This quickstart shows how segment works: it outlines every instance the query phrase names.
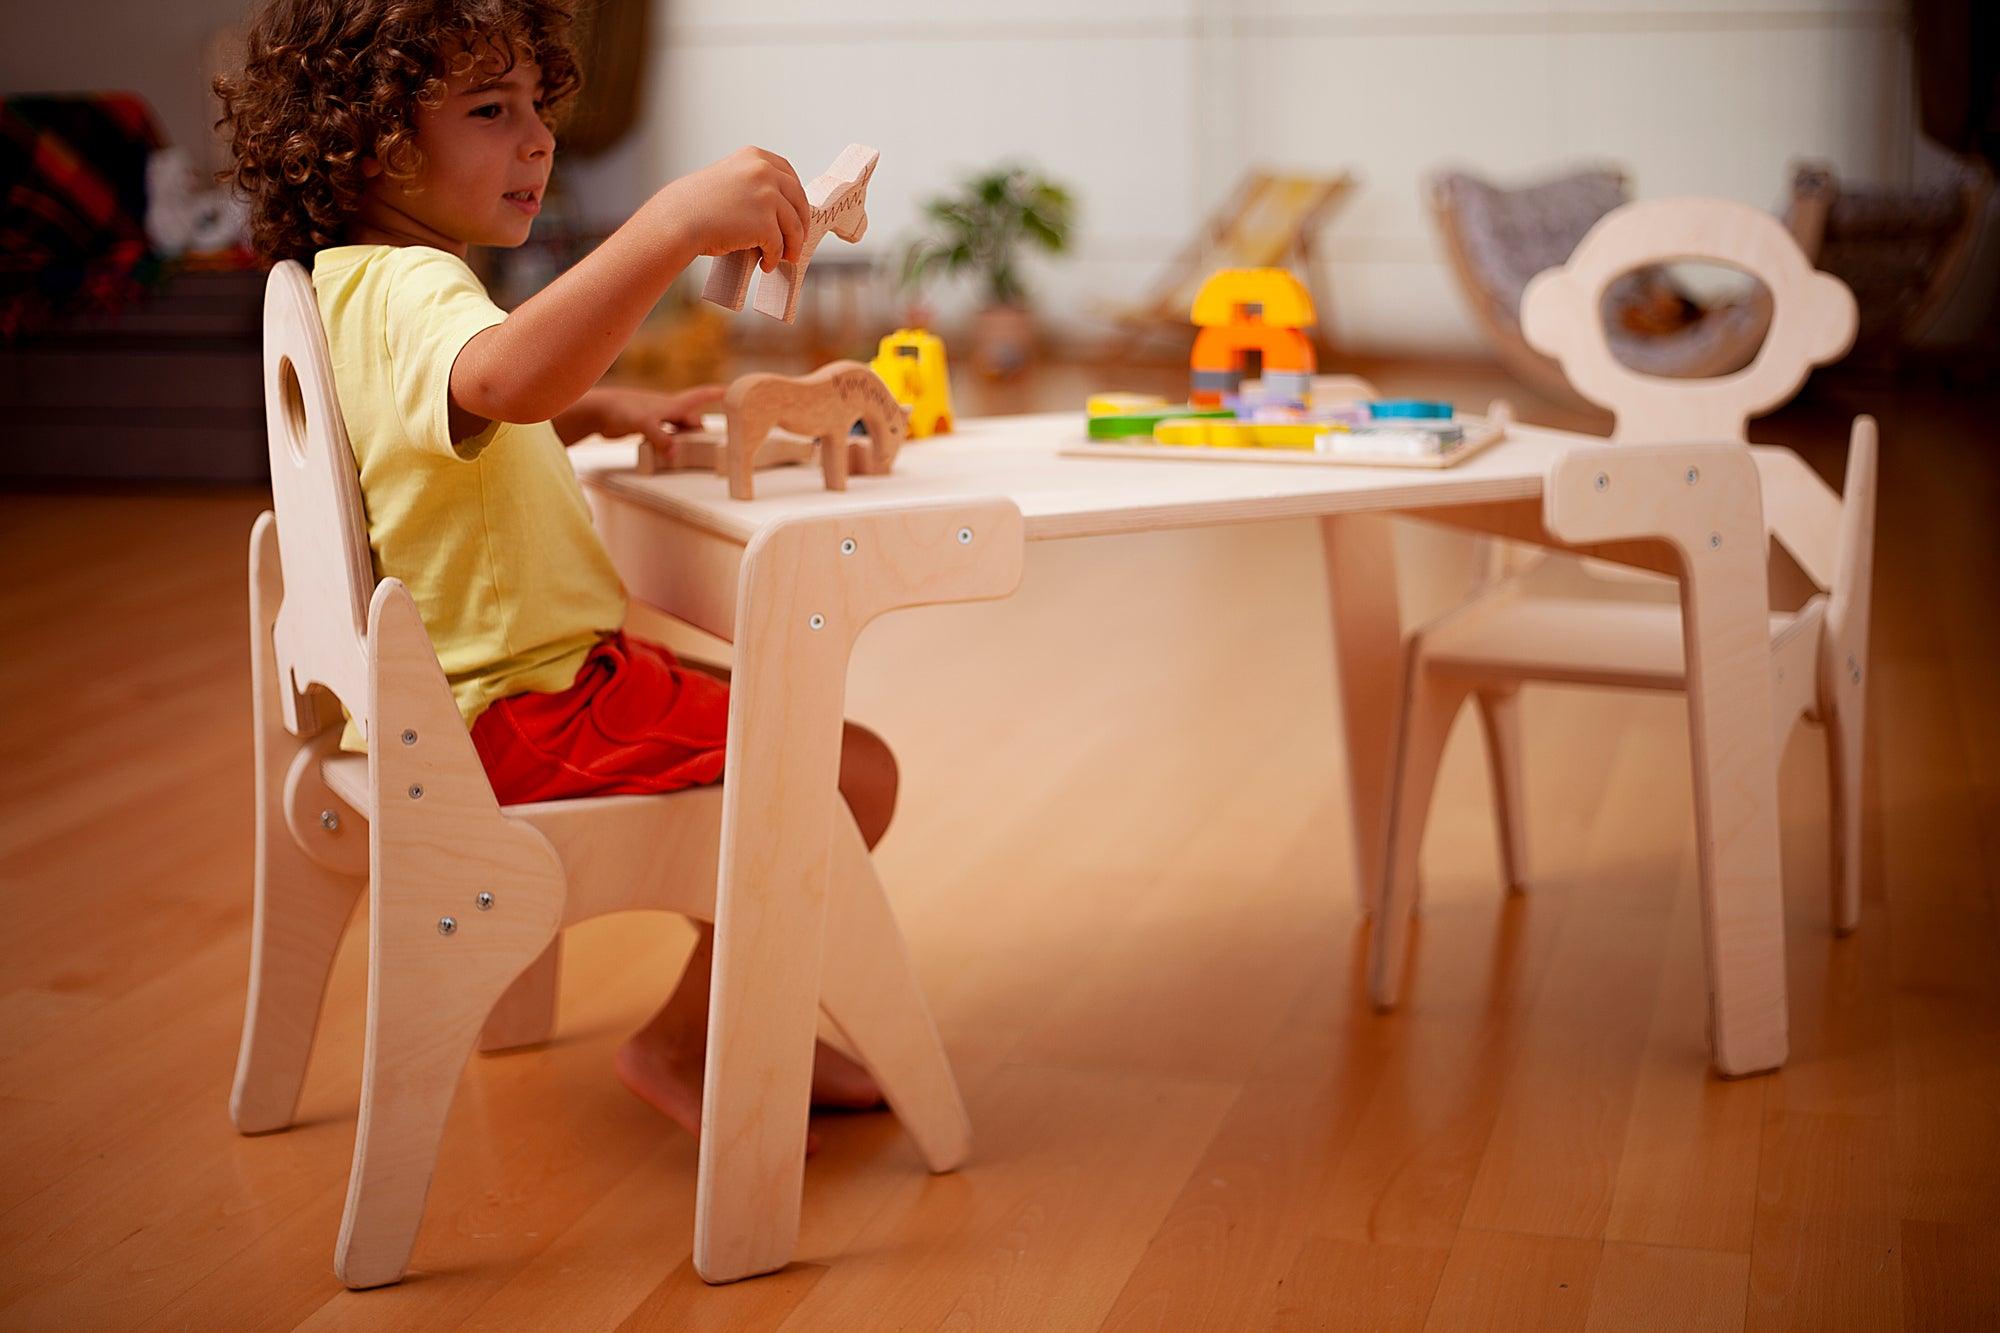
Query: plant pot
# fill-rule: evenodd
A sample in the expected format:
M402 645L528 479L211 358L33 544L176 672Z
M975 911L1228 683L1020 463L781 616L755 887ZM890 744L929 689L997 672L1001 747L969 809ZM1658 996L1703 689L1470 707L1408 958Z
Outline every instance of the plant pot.
M1033 361L1035 348L1035 330L1032 318L1026 308L1009 305L992 305L981 309L973 316L971 362L976 373L990 379L1010 378L1023 372Z

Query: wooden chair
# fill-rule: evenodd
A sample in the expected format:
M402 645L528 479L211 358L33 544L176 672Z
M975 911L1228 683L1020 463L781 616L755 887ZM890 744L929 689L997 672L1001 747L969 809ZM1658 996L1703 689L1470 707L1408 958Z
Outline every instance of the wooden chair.
M1317 279L1317 236L1332 214L1355 188L1354 178L1346 172L1324 177L1259 170L1249 172L1191 241L1171 261L1159 279L1138 303L1104 312L1124 331L1110 356L1122 362L1148 338L1191 332L1190 312L1196 290L1213 271L1222 268L1291 267L1299 269L1314 297L1323 342L1332 308Z
M1813 365L1840 356L1854 336L1855 302L1838 279L1813 272L1781 223L1753 209L1720 200L1678 199L1630 205L1608 214L1585 238L1566 267L1537 276L1523 300L1528 340L1557 361L1581 394L1615 412L1617 445L1743 439L1746 419L1790 398ZM1527 882L1517 694L1528 681L1664 690L1685 688L1683 633L1700 632L1692 605L1537 595L1528 572L1499 577L1461 606L1417 630L1406 643L1402 705L1384 875L1371 932L1370 998L1385 1008L1398 999L1423 831L1443 749L1461 703L1475 700L1485 733L1506 883L1518 892ZM1778 740L1803 716L1825 725L1832 779L1833 921L1842 934L1858 922L1861 767L1876 466L1876 424L1861 416L1852 427L1845 495L1837 495L1791 451L1759 448L1742 477L1762 503L1766 530L1791 554L1819 591L1796 612L1771 615L1768 643L1744 645L1743 670L1770 670ZM1614 359L1597 316L1605 285L1637 265L1685 258L1721 260L1746 269L1765 283L1776 301L1769 338L1750 366L1734 375L1708 381L1672 381L1635 373ZM1688 466L1681 486L1725 484ZM1662 504L1672 497L1634 495L1635 505ZM1598 491L1612 486L1610 468L1595 474Z
M1537 273L1564 263L1588 230L1611 211L1630 202L1629 182L1614 168L1596 167L1516 188L1503 188L1464 172L1446 171L1429 178L1425 191L1448 264L1465 297L1468 309L1507 371L1553 401L1586 405L1554 361L1536 350L1521 328L1525 289ZM1728 299L1698 301L1665 269L1649 266L1628 272L1609 288L1602 312L1616 326L1609 336L1624 362L1661 378L1696 379L1727 375L1748 365L1766 334L1770 320L1769 293L1758 287Z
M297 263L280 263L269 277L265 313L265 388L275 510L255 522L250 553L257 807L252 977L230 1111L246 1135L281 1129L292 1123L329 967L356 898L369 888L369 993L359 1127L334 1269L351 1288L394 1283L405 1273L458 1076L483 1026L487 1050L546 1040L553 1026L558 934L563 927L610 911L652 907L713 919L722 788L499 806L409 593L397 579L374 580L358 486L311 282ZM820 999L825 1016L875 1076L932 1170L950 1170L966 1157L970 1125L861 833L833 791L838 810ZM369 740L366 756L339 751L340 703ZM738 1030L731 1039L754 1044L767 1034Z

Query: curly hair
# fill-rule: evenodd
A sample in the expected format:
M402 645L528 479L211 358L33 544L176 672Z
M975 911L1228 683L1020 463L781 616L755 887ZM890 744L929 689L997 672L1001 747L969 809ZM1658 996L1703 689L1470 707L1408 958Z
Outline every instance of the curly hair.
M267 261L308 260L317 249L338 243L364 192L363 161L372 158L392 177L408 180L422 165L414 127L415 108L440 106L447 77L491 58L509 70L522 57L539 64L543 81L542 116L553 126L582 83L572 36L573 0L271 0L256 17L247 35L243 73L214 83L231 136L235 166L219 175L249 199L254 247Z

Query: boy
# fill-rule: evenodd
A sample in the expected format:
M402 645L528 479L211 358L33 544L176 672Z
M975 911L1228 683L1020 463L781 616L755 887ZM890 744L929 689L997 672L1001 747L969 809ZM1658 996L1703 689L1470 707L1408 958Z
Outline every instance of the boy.
M719 385L676 394L599 388L596 383L673 279L696 257L757 249L764 270L799 256L809 210L801 182L783 158L749 147L663 188L592 254L509 315L494 306L464 260L472 245L517 246L527 239L552 168L555 117L579 87L566 0L271 0L252 22L241 78L218 81L237 164L227 176L249 197L255 242L265 258L310 264L360 479L377 577L399 577L411 591L500 802L670 790L721 778L726 727L726 672L686 669L667 650L624 634L625 592L595 532L563 446L588 434L641 434L671 449L671 425L697 421ZM706 925L678 988L654 1018L619 1049L614 1068L628 1088L692 1132L698 1132L712 932ZM897 791L894 761L878 737L849 724L839 785L871 847L885 830ZM822 1044L814 1066L816 1104L878 1106L881 1093L862 1067Z

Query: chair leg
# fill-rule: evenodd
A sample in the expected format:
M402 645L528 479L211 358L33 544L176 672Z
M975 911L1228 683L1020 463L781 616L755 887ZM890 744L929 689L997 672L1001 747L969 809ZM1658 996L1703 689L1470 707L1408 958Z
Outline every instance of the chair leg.
M251 964L244 1024L230 1100L231 1118L240 1133L257 1134L284 1129L292 1123L331 966L365 879L339 874L307 858L293 841L281 818L267 818L272 801L259 801Z
M335 1256L335 1274L351 1289L396 1283L407 1269L455 1089L482 1026L503 992L545 951L560 915L562 884L556 881L544 894L503 890L505 909L456 916L451 934L441 933L435 895L392 889L425 877L387 875L392 891L375 884L371 904L369 1004L360 1114L349 1186Z
M1409 924L1417 900L1419 852L1439 766L1454 719L1471 687L1461 682L1421 668L1418 659L1421 642L1411 644L1405 673L1407 696L1401 717L1383 868L1383 882L1371 923L1369 990L1371 1001L1379 1009L1390 1009L1399 1001L1408 945Z
M1484 730L1499 841L1507 887L1513 893L1525 892L1527 885L1526 822L1522 772L1518 685L1501 688L1479 688L1475 696Z
M483 1053L494 1053L529 1047L547 1042L553 1037L556 1025L561 957L561 939L559 935L506 990L486 1019L477 1047Z
M272 635L283 589L274 520L268 513L256 522L249 545L253 748L256 789L252 954L244 1024L230 1099L232 1121L243 1134L269 1133L291 1125L306 1070L328 975L347 921L366 880L364 820L330 811L312 823L312 833L322 839L312 856L299 843L288 820L288 778L295 764L329 745L331 737L299 739L284 725L288 701L309 722L320 705L315 697L288 700L289 681L281 678Z
M883 892L861 835L844 808L837 817L821 986L821 1007L858 1058L871 1072L932 1171L948 1171L963 1163L970 1149L970 1125L947 1056L916 977L889 902Z
M1828 755L1829 789L1831 918L1836 935L1851 934L1859 925L1861 910L1864 716L1859 686L1841 694L1838 705L1826 710L1823 718Z

